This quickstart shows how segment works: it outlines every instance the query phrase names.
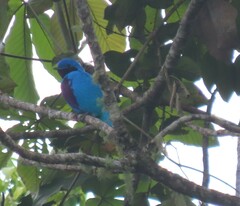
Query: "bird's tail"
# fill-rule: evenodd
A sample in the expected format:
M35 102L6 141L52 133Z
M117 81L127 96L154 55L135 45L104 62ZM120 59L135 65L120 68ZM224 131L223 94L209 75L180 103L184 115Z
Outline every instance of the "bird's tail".
M111 122L109 112L104 111L102 114L100 119L106 123L110 126L112 127L112 120Z

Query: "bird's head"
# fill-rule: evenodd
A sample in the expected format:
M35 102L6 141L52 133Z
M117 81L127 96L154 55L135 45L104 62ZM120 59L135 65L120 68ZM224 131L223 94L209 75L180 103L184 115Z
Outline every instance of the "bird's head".
M73 59L69 58L65 58L61 60L57 63L57 68L58 72L62 78L67 74L73 71L82 70L84 70L80 63Z

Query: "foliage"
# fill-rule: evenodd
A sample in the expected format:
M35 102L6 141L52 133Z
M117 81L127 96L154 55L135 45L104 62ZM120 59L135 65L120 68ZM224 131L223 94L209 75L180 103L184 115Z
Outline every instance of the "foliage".
M184 115L191 114L191 108L207 105L208 101L199 88L194 85L195 81L202 77L209 92L215 86L224 100L229 100L233 92L240 93L240 76L239 57L232 63L232 52L239 47L238 33L239 29L238 12L240 8L238 1L232 1L232 5L222 1L218 3L212 1L205 5L195 19L187 41L176 66L168 71L168 82L154 101L157 106L147 113L149 108L140 108L124 115L137 126L126 124L130 133L136 142L142 147L149 141L136 126L142 128L152 137L156 136L159 132ZM33 48L34 48L46 71L60 82L60 78L52 65L52 59L61 57L82 55L80 47L84 47L84 37L77 11L76 1L67 1L32 0L27 3L23 3L18 0L3 0L0 9L1 22L0 27L0 40L4 40L5 46L1 47L0 66L0 90L19 100L43 105L49 108L70 112L70 109L59 95L44 98L40 103L33 76ZM123 86L132 89L135 94L142 96L154 83L154 79L158 74L168 54L170 46L188 6L190 1L158 0L114 0L110 5L102 0L88 0L97 38L104 55L109 77L115 82L119 82L136 58L137 60L130 73L123 81ZM149 205L148 198L159 200L163 206L174 205L194 205L190 198L175 192L167 187L145 176L139 175L136 188L131 188L127 181L129 174L119 174L98 170L96 174L85 165L80 173L50 169L23 164L11 151L2 146L0 154L0 164L2 171L2 178L0 182L0 192L5 195L5 205L17 205L21 206L36 205L59 205L70 187L70 192L67 196L64 205L89 205L93 206L122 205L124 196L134 190L132 198L133 205ZM22 138L21 145L25 148L38 153L46 154L55 153L82 152L87 154L111 159L123 156L115 146L106 142L106 135L101 132L92 130L82 134L72 134L64 138L43 136L30 139ZM4 120L17 120L19 123L8 129L8 133L61 130L72 129L66 120L51 119L42 115L10 108L5 105L0 105L0 118ZM163 146L174 140L189 145L202 146L202 135L186 125L166 135L162 142ZM134 100L127 96L120 95L118 104L122 111L128 108ZM152 151L153 161L158 162L165 158L156 151ZM214 138L209 136L209 146L217 146L219 142ZM85 123L77 122L73 128L85 128ZM194 123L204 128L205 122L199 120ZM143 126L145 114L150 121ZM229 25L232 25L228 33L224 32ZM93 193L93 197L88 198L89 192ZM155 36L149 38L155 30ZM167 15L164 18L163 9ZM142 49L142 55L137 56ZM201 26L196 28L196 24Z

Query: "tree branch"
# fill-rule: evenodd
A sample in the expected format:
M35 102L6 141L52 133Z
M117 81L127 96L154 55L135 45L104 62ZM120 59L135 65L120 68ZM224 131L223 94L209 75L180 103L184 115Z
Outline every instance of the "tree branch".
M113 128L112 128L105 123L96 118L93 117L88 115L79 115L75 113L69 113L51 109L33 104L20 101L8 96L8 95L1 92L0 93L0 102L8 106L19 109L27 111L31 111L35 113L37 113L48 116L48 118L59 119L71 120L76 121L83 121L94 126L98 129L103 131L107 134L110 134L113 130Z
M210 177L209 174L209 155L208 151L209 147L209 136L205 135L203 135L202 138L202 148L203 158L202 156L203 164L203 173L202 186L208 188L209 186ZM208 102L206 113L210 115L211 115L212 109L216 94L217 90L216 88L215 90L212 94L210 100ZM210 126L210 122L204 122L204 126L205 128L209 128ZM202 206L207 206L207 204L203 203L202 202Z
M127 150L129 148L133 147L132 143L131 138L123 122L122 116L117 104L116 99L112 90L111 91L110 82L107 75L105 71L104 61L104 57L103 55L96 36L94 30L91 16L87 1L85 0L77 0L78 13L83 25L82 27L83 31L86 36L90 49L93 59L95 67L95 71L94 76L104 92L104 101L106 108L110 113L111 119L113 121L113 125L116 131L116 135L117 141L121 146L123 150Z
M13 140L30 139L36 139L55 138L66 138L70 136L80 134L84 134L92 131L95 130L95 127L87 125L88 126L82 127L84 128L71 129L61 130L47 131L43 131L25 132L11 132L13 131L5 132L13 138Z
M176 174L174 174L156 164L154 161L145 154L141 152L131 158L119 160L110 160L98 157L90 156L85 154L79 153L57 154L48 155L46 154L40 154L26 150L14 142L9 135L0 130L0 141L10 149L20 155L22 158L27 159L29 164L33 164L33 161L38 163L42 166L53 167L61 169L70 170L75 170L80 169L82 172L82 168L78 167L73 167L77 164L81 163L89 166L102 167L108 169L112 171L125 172L130 172L134 173L145 174L155 180L166 185L167 186L176 191L194 198L197 198L203 201L218 204L232 205L236 206L240 205L240 199L234 196L227 195L216 191L207 189L203 187L199 186L192 182L187 180Z
M194 130L202 134L202 135L209 136L221 137L222 136L235 136L240 137L240 133L233 132L226 130L214 130L207 128L202 127L189 123L184 123L188 126Z
M162 183L175 191L193 198L196 198L202 201L211 203L219 205L238 206L240 206L240 198L226 194L224 194L215 190L211 190L204 187L198 185L188 180L187 180L176 174L174 174L163 168L158 165L144 154L139 154L137 162L138 166L136 167L136 171L140 171L151 177L153 179L157 181Z
M104 167L110 169L115 169L122 170L123 168L127 168L125 163L123 162L129 162L129 160L124 160L123 158L122 162L117 160L112 160L110 161L104 158L87 155L83 153L78 153L56 154L50 154L52 155L45 154L41 154L30 151L27 150L17 144L10 136L3 132L1 128L0 129L0 141L12 151L17 153L22 158L31 160L37 162L39 162L47 164L72 164L81 163L87 165L99 167Z
M151 142L152 143L154 143L161 142L164 136L172 132L187 122L195 120L203 120L215 123L216 124L232 132L240 133L240 127L237 125L231 122L221 118L217 117L213 115L203 114L191 114L193 115L189 115L181 117L172 123L164 129L158 134L157 134Z
M23 164L32 166L37 167L46 167L46 168L59 170L68 171L76 172L83 171L85 172L87 170L83 168L85 167L81 165L77 165L75 164L76 165L62 164L50 164L39 162L34 161L32 160L21 158L19 158L19 162L20 160ZM90 169L88 169L88 174L90 171Z
M188 37L190 33L190 27L195 17L206 0L191 0L187 10L181 21L176 35L171 46L168 54L162 67L162 68L159 73L155 80L155 82L151 88L147 91L144 93L143 97L139 99L133 104L128 108L128 110L132 110L132 108L136 109L136 108L140 107L144 104L146 104L155 100L157 96L161 94L159 91L163 91L166 79L166 73L167 73L169 69L173 68L176 66L182 50Z
M145 42L137 54L134 58L134 59L130 66L129 66L124 74L116 87L116 89L119 89L124 81L125 81L128 76L132 71L142 55L151 41L154 39L161 28L161 27L168 19L181 5L185 0L179 0L171 9L161 21L156 29L155 29L150 33Z

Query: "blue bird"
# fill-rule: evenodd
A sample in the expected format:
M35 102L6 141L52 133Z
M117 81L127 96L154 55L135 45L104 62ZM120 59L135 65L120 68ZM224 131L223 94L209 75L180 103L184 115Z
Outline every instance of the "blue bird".
M62 78L61 88L63 96L67 103L70 105L74 112L78 113L89 114L100 119L112 127L112 123L109 117L109 113L105 110L102 101L103 94L100 88L101 87L94 82L92 77L89 73L85 72L84 68L76 60L69 58L65 58L57 62L58 72Z

